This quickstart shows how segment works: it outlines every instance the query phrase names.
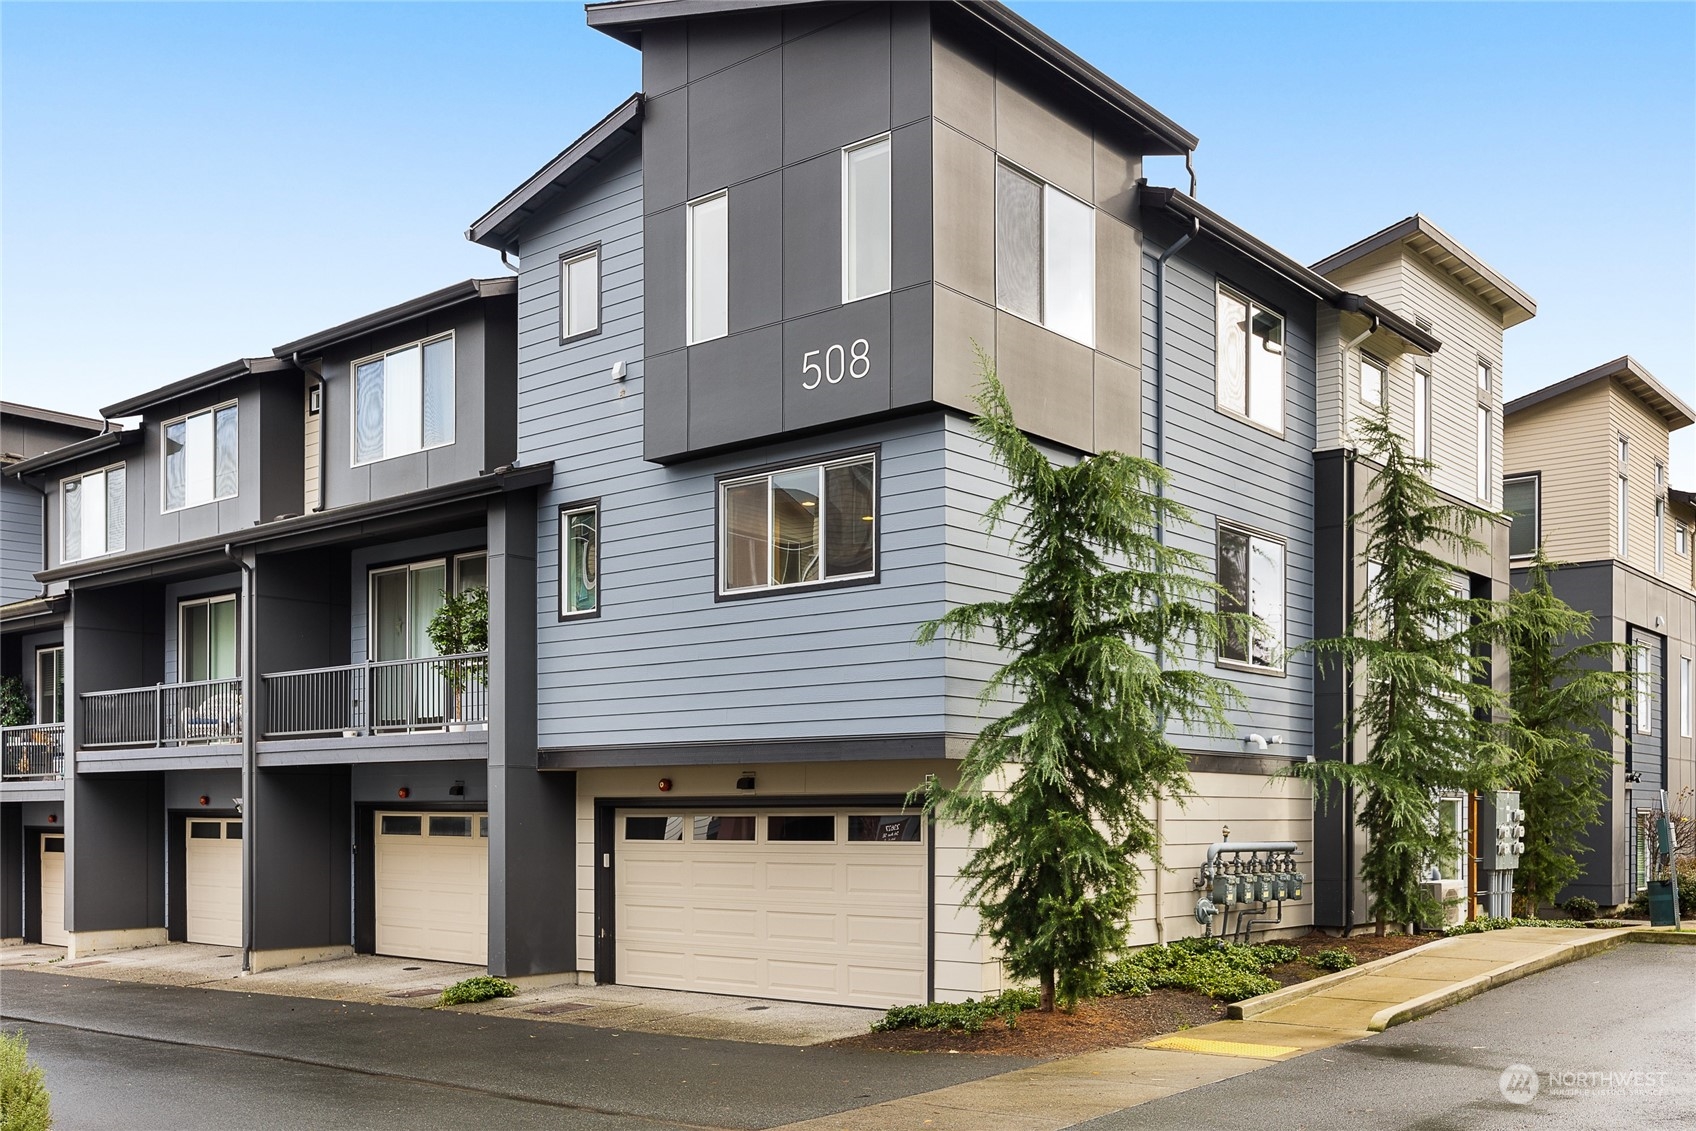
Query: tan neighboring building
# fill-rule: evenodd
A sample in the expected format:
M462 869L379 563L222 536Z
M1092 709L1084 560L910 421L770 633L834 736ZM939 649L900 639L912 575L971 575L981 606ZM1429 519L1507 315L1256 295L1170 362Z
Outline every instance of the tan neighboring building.
M1645 886L1645 844L1633 817L1696 787L1696 750L1692 714L1696 659L1696 553L1691 492L1671 489L1668 473L1672 435L1696 422L1696 412L1631 357L1622 357L1505 404L1503 508L1515 516L1509 539L1516 583L1539 544L1561 566L1552 581L1563 600L1596 616L1595 637L1619 642L1637 679L1630 705L1615 716L1614 768L1601 821L1591 832L1591 852L1580 860L1585 872L1562 896L1584 895L1606 906L1625 902Z

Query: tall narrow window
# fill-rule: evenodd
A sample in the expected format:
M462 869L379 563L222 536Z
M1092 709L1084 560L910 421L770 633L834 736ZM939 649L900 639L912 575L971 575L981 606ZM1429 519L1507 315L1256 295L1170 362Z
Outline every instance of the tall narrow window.
M1477 387L1480 392L1489 392L1492 386L1492 369L1489 362L1481 358L1477 362Z
M1623 560L1629 560L1628 479L1625 474L1619 474L1617 481L1617 554Z
M561 619L598 612L598 503L562 507L560 514L561 548L559 586Z
M1656 498L1654 506L1654 536L1655 570L1657 574L1665 573L1665 501L1661 498Z
M870 454L721 481L720 488L720 590L724 593L789 587L876 576L876 522L875 457Z
M127 517L126 471L124 465L119 465L61 481L62 559L68 562L120 552L125 549Z
M453 443L455 414L454 341L452 335L413 344L356 363L353 393L355 422L353 441L355 465L370 462Z
M163 423L162 430L165 465L163 510L167 512L236 496L238 492L238 409L234 403Z
M721 192L687 205L687 281L686 314L687 341L692 344L725 336L728 331L728 213L727 192Z
M1654 732L1653 718L1654 684L1654 667L1651 646L1648 642L1639 640L1632 645L1632 659L1634 694L1634 708L1631 733L1650 737Z
M592 334L600 330L600 247L596 247L562 256L560 262L560 278L559 335L562 341Z
M996 242L996 285L998 307L1090 346L1094 342L1095 268L1093 207L1002 162L997 167Z
M843 149L843 303L889 291L891 287L891 141L887 135Z
M1219 650L1219 660L1275 670L1283 668L1285 612L1285 545L1276 539L1221 525L1218 536L1218 583L1224 591L1220 612L1249 614L1261 622L1250 632L1231 630Z
M1686 738L1692 737L1692 725L1691 712L1693 699L1692 676L1693 660L1688 656L1680 656L1680 736Z
M1284 318L1222 285L1217 290L1216 317L1216 400L1219 407L1244 417L1277 433L1283 431L1283 363L1285 331Z
M184 601L179 604L178 681L184 683L235 678L238 672L236 597L229 595Z
M39 724L61 723L65 721L64 700L64 647L60 645L40 648L36 653L36 716L34 721Z
M1412 438L1414 455L1423 460L1431 460L1431 374L1423 370L1416 370L1414 383L1413 434Z
M1480 405L1477 410L1477 452L1476 497L1482 502L1487 503L1491 500L1492 414L1488 407Z
M1383 394L1387 379L1387 372L1385 366L1374 358L1362 355L1359 365L1360 371L1360 395L1362 403L1373 408L1381 407L1383 403Z
M1512 518L1509 539L1510 557L1529 557L1534 555L1539 541L1539 480L1536 475L1505 479L1503 487L1502 507Z

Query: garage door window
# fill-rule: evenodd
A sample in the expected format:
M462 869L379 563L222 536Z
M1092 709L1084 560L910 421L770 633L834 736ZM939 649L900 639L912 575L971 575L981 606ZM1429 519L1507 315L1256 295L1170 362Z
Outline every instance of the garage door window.
M626 840L675 841L682 841L683 817L647 816L631 816L626 818L625 829Z
M767 840L771 842L820 842L833 843L836 839L834 814L809 814L774 816L768 817Z
M384 835L394 835L417 836L422 835L422 818L417 816L393 815L384 815L381 819L380 831Z
M472 836L472 819L468 816L432 816L429 820L429 835L433 837L464 837L468 838Z
M694 818L694 830L693 839L697 841L755 841L755 818L751 815L734 816L698 816Z
M42 851L49 853L64 853L64 842L63 837L44 837L42 844Z
M225 825L226 835L226 839L233 840L240 840L242 836L242 822L230 822Z
M483 816L479 818L479 838L488 838L488 816Z
M190 839L221 839L221 832L218 822L192 822L190 826Z
M849 815L848 820L848 840L852 843L909 843L920 841L921 818L916 814L901 815Z

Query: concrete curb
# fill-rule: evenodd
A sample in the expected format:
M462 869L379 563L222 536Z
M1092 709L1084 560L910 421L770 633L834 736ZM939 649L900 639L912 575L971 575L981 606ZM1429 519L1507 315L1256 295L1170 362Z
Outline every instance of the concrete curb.
M1676 931L1670 927L1655 927L1653 928L1635 928L1630 933L1630 941L1635 942L1682 945L1696 945L1696 931L1688 928Z

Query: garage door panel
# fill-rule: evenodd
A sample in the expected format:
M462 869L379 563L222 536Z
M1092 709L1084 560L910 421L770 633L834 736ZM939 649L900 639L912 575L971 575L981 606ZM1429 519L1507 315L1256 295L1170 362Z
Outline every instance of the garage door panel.
M625 904L620 927L633 937L648 939L659 937L684 937L687 932L687 907L674 903L651 903L642 902Z
M921 1001L926 997L925 979L920 972L875 965L850 964L847 969L847 994L859 1000L894 1004Z
M840 991L840 965L835 962L807 961L773 958L767 962L767 977L769 990L773 992L806 996L837 995Z
M758 863L751 859L734 861L712 860L695 860L689 866L689 879L691 886L700 889L716 889L746 892L756 890L759 885L758 876ZM709 850L714 846L708 845Z
M690 988L706 989L712 992L723 992L741 994L754 994L760 990L762 979L761 963L759 959L743 955L709 952L696 952L689 966L692 975Z
M697 906L688 917L688 926L691 934L698 939L717 945L729 942L755 942L761 937L761 913L755 909L717 906Z
M834 895L840 888L840 869L835 861L803 862L774 861L767 864L765 877L767 890L823 896Z
M442 835L383 834L383 814L378 814L375 850L375 949L380 954L480 965L487 964L488 842L486 838ZM395 827L431 828L431 815L448 819L435 823L438 834L444 828L464 828L465 813L425 815L423 822L397 821ZM473 830L483 814L471 814Z
M916 884L923 884L924 870L922 863L902 864L883 862L871 863L852 861L845 865L845 891L850 895L880 896L910 893Z
M846 943L860 949L921 951L925 948L927 932L924 920L912 917L877 916L858 914L845 915Z
M631 890L669 891L685 889L686 872L675 859L647 859L630 852L620 861L621 881Z
M620 952L620 974L634 984L654 986L661 988L682 988L688 981L689 954L679 948L651 948L647 946L633 944Z
M834 945L840 941L839 934L840 916L827 911L821 911L809 913L772 911L766 913L767 939L774 943L814 943Z

